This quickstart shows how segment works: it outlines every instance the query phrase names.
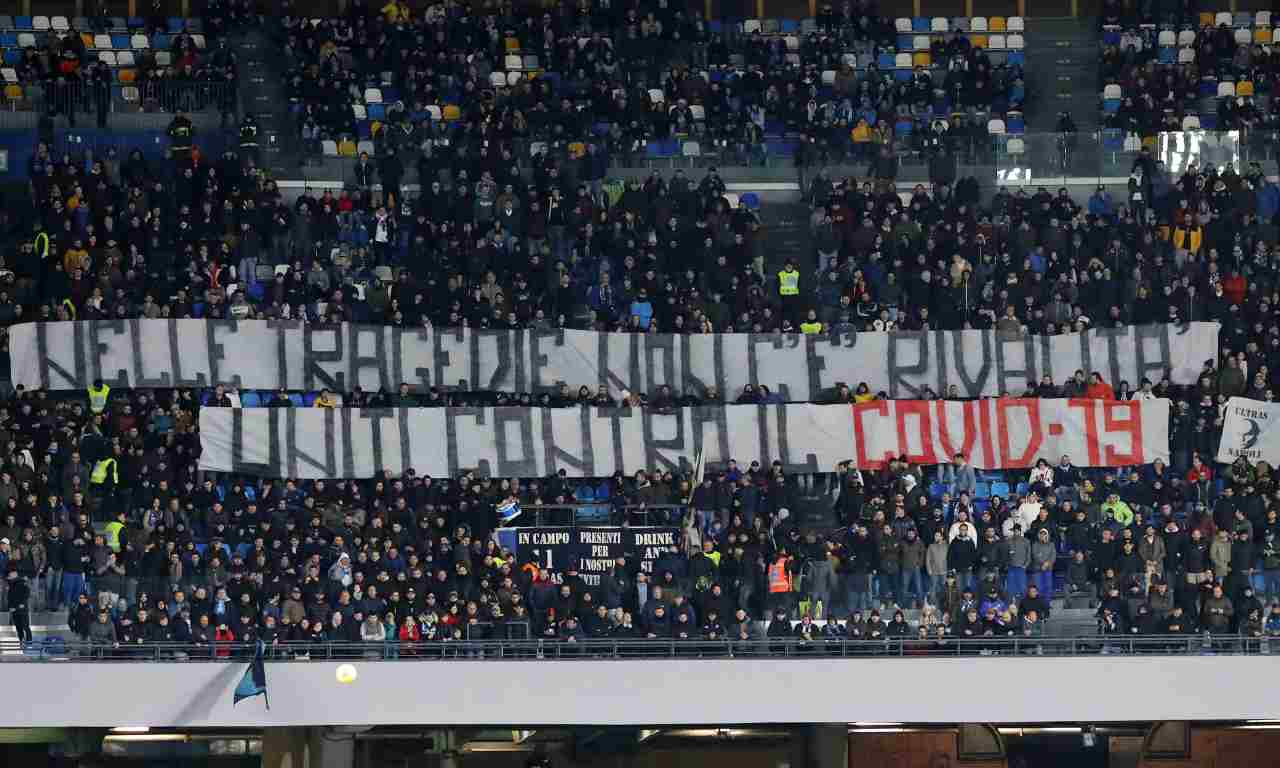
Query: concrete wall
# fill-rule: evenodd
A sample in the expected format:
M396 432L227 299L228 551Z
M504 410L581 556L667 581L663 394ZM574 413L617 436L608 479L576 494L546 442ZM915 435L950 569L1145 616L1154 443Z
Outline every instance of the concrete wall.
M193 727L358 724L492 725L497 718L505 725L602 724L690 724L886 721L929 723L980 722L1109 722L1143 720L1235 720L1275 717L1280 710L1280 688L1263 682L1280 674L1280 657L1006 658L887 658L871 660L726 660L357 662L359 681L345 686L334 681L335 662L270 663L267 672L271 709L258 697L232 707L232 692L246 669L243 663L4 663L5 689L24 692L21 706L3 708L0 727L152 725ZM1141 691L1141 696L1116 696L1114 691Z

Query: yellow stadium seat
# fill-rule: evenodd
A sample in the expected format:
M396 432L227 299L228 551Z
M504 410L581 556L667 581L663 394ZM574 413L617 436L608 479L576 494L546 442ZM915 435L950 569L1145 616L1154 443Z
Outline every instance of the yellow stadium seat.
M504 41L505 50L509 53L514 52L519 52L521 47L518 38L511 37L507 37Z
M927 67L931 66L931 54L928 52L917 52L913 54L913 66L920 66Z
M14 84L10 84L5 87L4 94L6 99L11 100L20 100L23 96L23 91L20 85Z
M1201 12L1199 15L1199 25L1202 27L1212 27L1214 24L1215 14L1211 12Z
M1236 86L1236 96L1247 96L1251 97L1254 96L1254 84L1250 81L1239 81Z
M118 71L118 78L121 83L132 83L136 81L137 77L137 72L133 69L123 69Z
M95 47L95 38L93 34L87 32L83 32L79 34L86 49L91 49Z
M1268 45L1272 43L1273 39L1273 31L1269 28L1256 28L1253 33L1253 39L1254 43Z
M971 44L973 47L985 49L988 47L988 36L980 34L979 35L970 35Z
M1154 136L1147 136L1142 138L1142 146L1153 151L1158 150L1158 137Z
M579 159L586 155L586 145L582 142L573 142L568 145L568 154L571 159Z
M348 157L355 157L357 154L357 144L353 141L349 139L345 139L338 143L338 152L339 156Z
M989 32L1005 32L1007 29L1007 22L1005 17L994 16L989 18Z
M461 119L461 113L460 108L456 105L446 105L443 110L443 119L446 121L455 121Z

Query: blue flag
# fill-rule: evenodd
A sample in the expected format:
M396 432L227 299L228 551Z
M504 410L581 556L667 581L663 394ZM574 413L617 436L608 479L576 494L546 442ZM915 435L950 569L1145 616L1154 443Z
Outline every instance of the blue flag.
M263 696L266 707L269 711L269 701L267 693L264 656L265 644L260 638L256 643L254 657L234 692L233 705L238 704L241 700L259 695Z
M521 514L521 510L518 501L513 497L508 497L506 500L496 505L496 510L500 517L500 521L505 524L510 522Z

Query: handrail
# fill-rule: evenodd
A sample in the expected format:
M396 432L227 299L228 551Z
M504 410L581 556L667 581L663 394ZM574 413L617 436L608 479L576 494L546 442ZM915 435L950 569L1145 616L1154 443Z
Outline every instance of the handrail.
M1086 635L1074 637L999 637L930 639L894 638L879 640L801 640L793 637L756 640L613 639L567 640L552 638L520 640L455 640L427 643L366 642L275 643L266 649L266 659L275 662L350 660L378 661L387 660L622 660L648 658L707 659L777 658L781 659L1010 656L1021 657L1123 655L1270 655L1270 638L1227 635ZM250 643L172 643L104 644L76 641L20 644L12 640L0 641L0 658L6 662L76 661L81 662L244 662L252 658L256 648Z

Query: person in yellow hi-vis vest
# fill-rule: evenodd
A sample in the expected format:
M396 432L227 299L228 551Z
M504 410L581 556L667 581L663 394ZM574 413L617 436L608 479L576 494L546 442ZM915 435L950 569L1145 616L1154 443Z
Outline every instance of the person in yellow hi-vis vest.
M122 534L126 526L125 520L126 516L123 510L119 510L116 514L115 518L104 526L104 540L106 545L114 552L119 553L122 548Z
M89 405L92 413L96 415L102 414L105 410L107 406L110 391L110 387L99 378L94 380L93 385L88 388Z
M801 316L800 307L800 275L793 261L789 259L785 262L784 269L777 273L778 285L778 290L781 306L781 317L790 320L793 326L799 325Z
M812 335L822 334L824 327L823 323L818 319L816 310L810 308L805 321L800 324L800 330L803 334Z

